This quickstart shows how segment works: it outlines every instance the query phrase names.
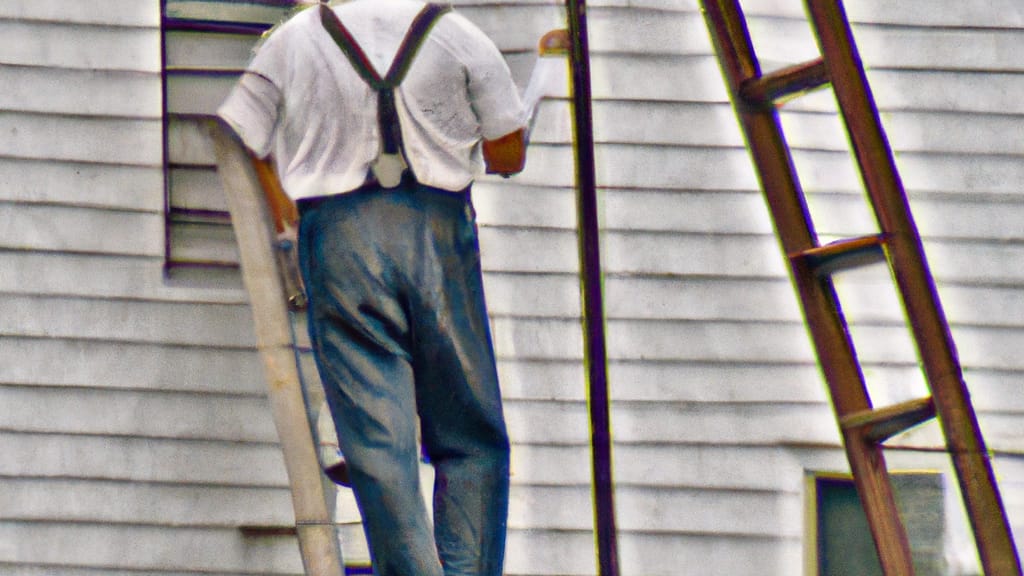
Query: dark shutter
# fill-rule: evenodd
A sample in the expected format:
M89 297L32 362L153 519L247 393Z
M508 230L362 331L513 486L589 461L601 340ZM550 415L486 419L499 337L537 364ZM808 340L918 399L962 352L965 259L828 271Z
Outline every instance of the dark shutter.
M162 16L162 33L164 60L165 117L166 231L166 267L169 273L187 273L188 277L237 275L238 257L225 201L218 181L211 145L202 127L226 96L250 59L252 48L265 31L288 16L296 4L295 0L164 0Z

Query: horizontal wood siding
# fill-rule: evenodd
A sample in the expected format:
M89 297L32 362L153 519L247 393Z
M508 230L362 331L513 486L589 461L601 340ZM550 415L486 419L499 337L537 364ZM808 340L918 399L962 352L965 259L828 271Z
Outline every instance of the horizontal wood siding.
M112 0L71 3L0 2L0 86L0 210L0 380L0 573L22 576L301 574L295 538L273 531L292 522L283 462L267 408L246 299L235 277L201 270L164 278L163 134L159 2ZM601 0L588 6L614 425L620 556L623 575L781 575L801 574L805 551L805 474L846 469L834 422L796 300L696 0ZM1019 353L1024 337L1020 236L1024 68L1013 56L1024 39L1024 19L1015 0L889 2L885 0L848 0L861 51L915 211L1017 534L1024 534L1024 447ZM483 177L474 189L492 323L513 446L513 489L506 573L512 575L596 574L590 489L589 430L582 351L568 86L541 106L525 173L510 180ZM788 105L782 113L820 234L827 240L874 229L830 98L824 91ZM888 403L922 394L924 385L884 270L868 270L843 278L844 303L875 396ZM209 75L184 90L170 85L168 107L186 115L171 127L168 152L174 205L223 211L207 141L188 114L208 113L231 85L228 76ZM482 0L456 6L499 42L520 85L529 77L537 37L565 24L562 3L532 0L512 3ZM766 68L812 58L815 49L797 0L747 3ZM226 228L193 221L176 228L172 244L190 258L235 261L234 242ZM208 66L214 54L242 66L248 49L237 38L219 37L193 51L182 32L167 57L175 67ZM900 448L891 455L891 467L949 469L938 456ZM897 440L903 447L935 445L935 427L925 427ZM358 527L349 523L343 537L358 542Z
M4 135L0 153L0 285L0 450L4 455L0 470L0 573L16 575L43 574L299 574L303 570L294 536L259 530L294 524L283 460L266 402L262 371L254 348L250 314L237 279L191 286L168 282L164 276L163 136L159 2L100 0L82 6L56 2L4 2L0 7L0 130Z
M801 508L799 478L809 470L845 470L841 454L822 460L799 446L839 446L836 430L775 238L695 2L651 6L658 18L651 35L659 37L662 23L671 21L675 36L650 45L626 22L655 20L641 8L591 7L597 149L604 204L603 235L612 363L613 411L621 538L641 542L644 555L623 552L623 574L794 574L802 571L803 518L773 509L771 499ZM950 10L973 16L929 21L920 2L903 12L878 2L849 2L858 42L917 217L987 437L1000 461L1015 462L1021 451L1019 401L1009 399L1020 363L1011 356L1021 329L1020 279L1013 263L1020 248L1016 213L1021 209L1020 138L1024 111L1011 95L1024 76L1007 54L1024 39L1024 30L1002 18L1020 10L977 2ZM824 91L785 106L783 118L820 235L826 240L875 231L830 95ZM884 270L871 269L843 276L840 287L872 393L881 405L925 394L914 351L902 323L902 313ZM798 2L749 3L755 42L768 69L813 58L817 51ZM748 509L755 527L757 510L773 510L764 532L785 541L758 543L774 551L761 563L758 548L739 545L728 526L698 523L729 516L719 506L730 500L721 490L763 495L763 502ZM685 461L710 475L702 500L689 503L642 475L625 472L635 465L645 472L681 455L678 446L703 448L704 456ZM722 547L688 572L677 556L692 532ZM642 508L646 490L673 510L674 518L647 513L643 525L631 525L632 507ZM898 446L935 446L939 434L933 423L895 440ZM720 458L742 479L762 472L766 482L730 486L714 470ZM781 449L787 459L730 458L737 446ZM940 461L900 452L892 468L948 467ZM540 139L552 146L568 139L568 125L557 125ZM999 476L1011 493L1020 485L1010 464ZM1007 497L1013 525L1023 522L1017 497ZM561 411L573 422L583 422L583 408ZM651 460L645 465L631 455L640 446ZM539 266L554 273L546 258Z

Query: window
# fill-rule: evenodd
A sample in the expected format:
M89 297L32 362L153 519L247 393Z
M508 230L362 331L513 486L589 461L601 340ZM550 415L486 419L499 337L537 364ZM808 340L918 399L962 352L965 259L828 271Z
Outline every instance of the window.
M265 31L288 16L297 4L297 0L162 0L162 34L164 61L164 161L165 165L166 269L170 275L200 276L206 279L237 278L238 257L226 205L217 176L212 148L204 127L248 63L253 46Z
M852 479L849 475L819 474L811 476L808 505L814 509L809 548L811 559L807 573L823 576L883 576L863 510ZM946 551L949 540L944 477L936 472L898 472L891 475L898 509L908 534L915 571L918 576L944 576L951 573Z

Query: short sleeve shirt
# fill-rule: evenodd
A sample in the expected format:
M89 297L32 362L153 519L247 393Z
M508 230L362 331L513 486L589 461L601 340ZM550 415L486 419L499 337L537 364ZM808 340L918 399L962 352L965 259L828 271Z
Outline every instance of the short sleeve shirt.
M361 186L381 148L376 93L361 78L321 24L319 11L307 8L275 30L258 49L248 68L217 112L259 158L273 154L285 190L294 199L348 192ZM480 140L498 138L522 128L522 104L508 67L499 51L486 35L461 15L450 12L437 20L395 94L406 159L419 183L452 191L467 188L481 167ZM356 0L333 8L382 77L387 71L410 24L425 4L412 0Z

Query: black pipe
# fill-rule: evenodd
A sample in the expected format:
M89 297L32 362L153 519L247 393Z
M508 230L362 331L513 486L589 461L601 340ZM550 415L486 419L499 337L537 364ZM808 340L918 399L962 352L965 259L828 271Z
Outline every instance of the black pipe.
M590 414L594 503L599 574L603 576L619 575L614 498L610 411L601 264L599 242L599 227L591 98L591 86L585 0L566 0L570 36L572 45L570 54L577 189L577 210L582 291L585 358L588 380L588 402Z
M259 36L273 26L267 23L231 22L181 18L165 17L162 22L163 30L168 31L192 32Z

